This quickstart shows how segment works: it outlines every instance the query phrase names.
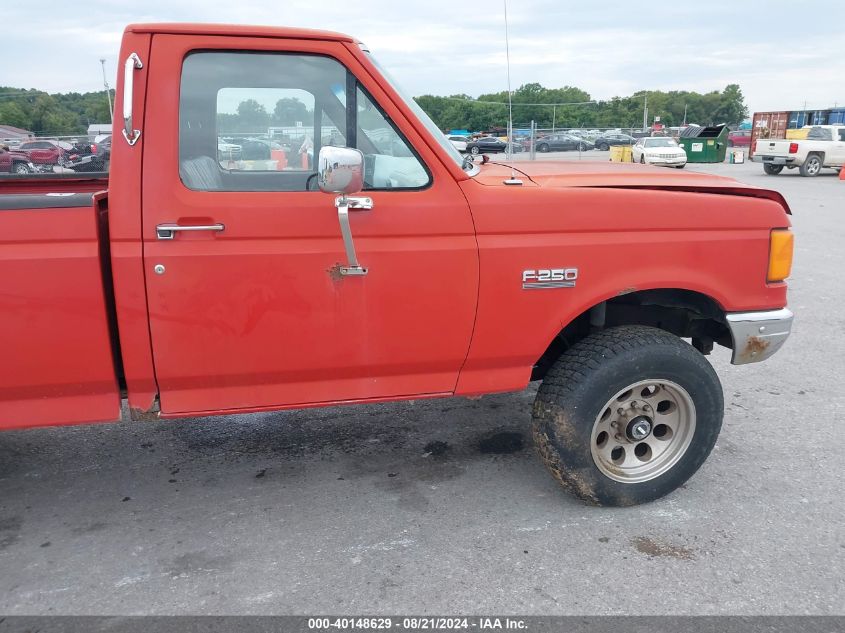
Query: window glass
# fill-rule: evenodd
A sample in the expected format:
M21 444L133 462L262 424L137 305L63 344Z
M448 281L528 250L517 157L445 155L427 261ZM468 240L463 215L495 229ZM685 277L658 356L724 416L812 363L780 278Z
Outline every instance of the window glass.
M845 141L845 128L840 128L838 132L840 141Z
M807 138L815 140L832 140L832 135L831 130L827 128L817 127L813 127L808 133Z
M189 189L225 191L299 191L316 190L316 159L322 146L347 146L347 138L357 139L356 147L365 154L365 189L418 188L429 184L428 172L387 118L360 87L355 88L357 107L351 112L347 103L348 85L356 85L341 64L327 57L310 55L213 51L191 53L183 62L180 98L179 166L181 180Z
M367 94L359 87L357 91L356 101L357 105L358 147L365 155L365 189L420 188L430 183L428 174L405 140L401 136Z

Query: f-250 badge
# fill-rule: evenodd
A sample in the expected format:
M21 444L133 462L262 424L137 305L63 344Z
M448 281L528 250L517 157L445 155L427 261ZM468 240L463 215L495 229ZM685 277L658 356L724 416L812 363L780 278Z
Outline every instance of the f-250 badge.
M578 276L578 268L556 268L554 269L528 269L523 271L522 276L522 289L545 289L575 287Z

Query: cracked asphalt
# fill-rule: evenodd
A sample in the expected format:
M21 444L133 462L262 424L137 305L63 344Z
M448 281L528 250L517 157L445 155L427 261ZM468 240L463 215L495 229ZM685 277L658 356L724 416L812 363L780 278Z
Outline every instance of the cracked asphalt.
M561 491L533 453L528 430L533 391L485 397L159 422L40 429L0 433L0 614L479 614L845 614L845 497L841 483L845 466L845 299L843 295L845 186L832 172L811 180L792 173L765 177L759 164L688 166L780 190L791 204L797 241L790 302L797 315L792 337L781 352L764 364L733 368L726 350L718 348L711 358L723 382L727 407L723 431L709 461L681 490L651 505L623 509L589 508ZM573 161L577 154L548 156Z

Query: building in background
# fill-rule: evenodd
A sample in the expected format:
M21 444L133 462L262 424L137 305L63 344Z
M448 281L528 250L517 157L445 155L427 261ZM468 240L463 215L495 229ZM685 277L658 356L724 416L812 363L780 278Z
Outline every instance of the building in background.
M22 142L33 138L34 134L27 130L8 125L4 125L0 124L0 141L8 142L11 141Z
M112 123L100 123L98 124L90 124L87 130L87 134L89 138L93 139L98 136L103 135L107 135L112 134Z

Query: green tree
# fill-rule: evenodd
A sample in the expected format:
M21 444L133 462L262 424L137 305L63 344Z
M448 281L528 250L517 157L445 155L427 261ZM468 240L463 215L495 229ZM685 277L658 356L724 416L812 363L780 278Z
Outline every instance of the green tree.
M272 118L273 125L282 126L295 126L299 121L303 123L312 119L313 114L302 101L295 98L282 98L276 102Z
M263 105L253 99L248 99L240 103L237 109L240 131L264 131L269 127L270 121L270 117Z

